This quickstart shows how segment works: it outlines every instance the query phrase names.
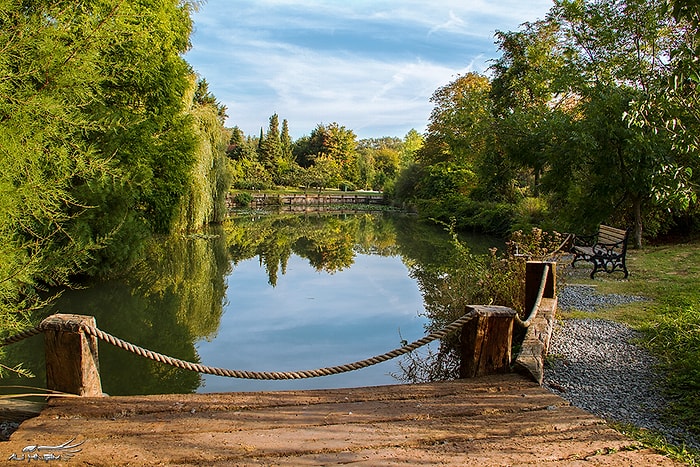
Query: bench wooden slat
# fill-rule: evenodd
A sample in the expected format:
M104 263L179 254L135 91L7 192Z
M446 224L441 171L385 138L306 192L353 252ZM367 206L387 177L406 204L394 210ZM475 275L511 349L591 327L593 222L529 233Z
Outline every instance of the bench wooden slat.
M627 237L627 231L603 225L601 225L599 229L598 239L597 243L608 243L612 244L617 243L624 241Z

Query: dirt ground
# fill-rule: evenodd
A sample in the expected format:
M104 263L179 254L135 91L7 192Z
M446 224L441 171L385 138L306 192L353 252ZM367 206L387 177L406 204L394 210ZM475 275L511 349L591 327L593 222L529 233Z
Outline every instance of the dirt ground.
M519 375L512 374L438 383L348 389L254 393L205 394L56 399L37 417L25 421L7 442L0 443L0 460L11 466L38 460L53 465L80 466L291 465L296 466L329 465L387 466L400 465L510 466L525 465L566 466L681 466L656 452L641 448L633 441L608 427L603 420L569 405L564 400Z

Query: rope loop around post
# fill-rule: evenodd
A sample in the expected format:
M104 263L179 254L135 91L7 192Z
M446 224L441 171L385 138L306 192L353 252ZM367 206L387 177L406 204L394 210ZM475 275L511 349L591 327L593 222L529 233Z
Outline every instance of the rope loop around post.
M516 320L521 326L526 328L529 327L536 316L542 300L548 277L550 270L550 265L545 263L543 270L539 288L538 291L536 300L529 315L527 319L523 321L517 314L516 316Z

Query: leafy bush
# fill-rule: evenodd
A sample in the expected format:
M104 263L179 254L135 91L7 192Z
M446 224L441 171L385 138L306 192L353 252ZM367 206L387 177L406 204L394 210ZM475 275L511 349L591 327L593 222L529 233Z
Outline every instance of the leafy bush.
M455 218L454 226L458 230L471 230L505 237L510 233L514 225L515 213L515 208L512 204L480 201L475 201L466 196L458 194L454 194L440 199L418 200L416 205L422 217L436 219L446 223Z
M252 201L253 197L250 193L246 192L240 192L235 195L234 200L235 204L240 207L248 207Z

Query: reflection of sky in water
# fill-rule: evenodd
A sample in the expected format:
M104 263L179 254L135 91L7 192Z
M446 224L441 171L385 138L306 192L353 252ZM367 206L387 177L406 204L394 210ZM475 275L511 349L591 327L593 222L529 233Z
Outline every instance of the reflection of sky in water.
M400 346L401 338L411 342L424 336L423 300L415 281L408 276L408 271L400 256L388 257L357 254L351 267L331 274L317 271L304 259L292 254L285 275L280 274L275 288L268 284L266 271L255 258L239 263L227 278L227 300L218 333L211 342L203 340L196 344L202 364L238 370L269 371L307 370L349 363L381 354ZM389 373L399 373L399 368L395 359L378 365L334 376L291 381L263 381L204 376L204 386L198 391L205 392L355 387L398 383Z

